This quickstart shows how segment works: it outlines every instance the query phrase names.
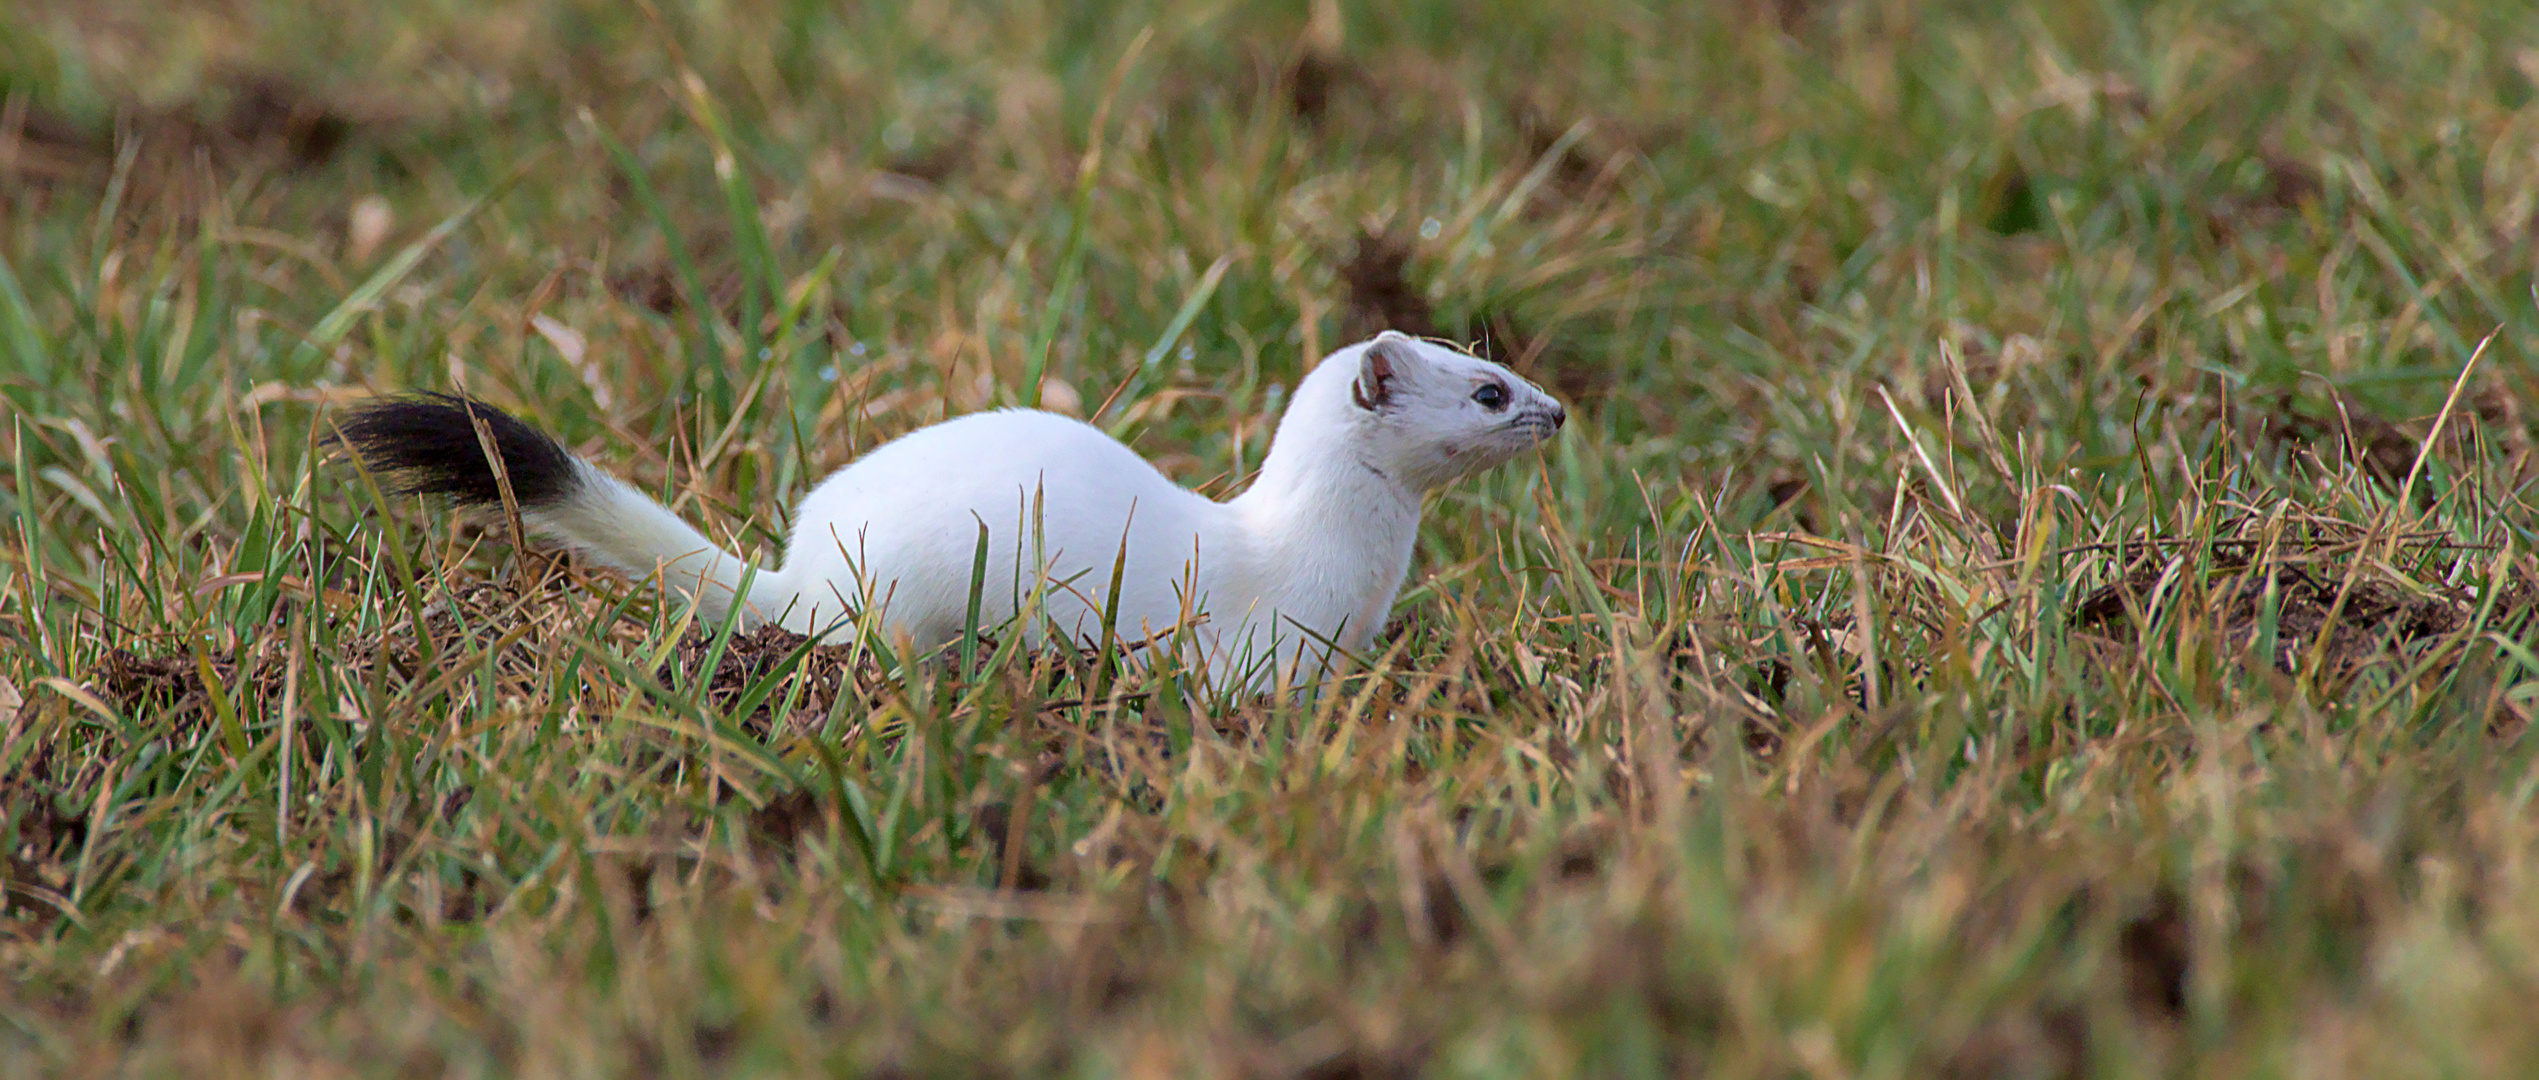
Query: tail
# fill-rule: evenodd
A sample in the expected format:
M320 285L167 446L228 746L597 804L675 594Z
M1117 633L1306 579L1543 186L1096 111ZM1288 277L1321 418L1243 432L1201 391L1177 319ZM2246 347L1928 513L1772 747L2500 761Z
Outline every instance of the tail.
M657 501L576 457L542 431L482 402L452 395L426 394L377 400L357 407L339 423L342 440L397 493L441 496L464 508L500 511L506 482L526 527L561 542L595 562L640 580L658 577L664 587L693 601L703 618L719 623L746 589L743 628L779 621L792 597L772 573L755 571L747 562L724 551ZM499 456L500 474L496 473L488 442Z

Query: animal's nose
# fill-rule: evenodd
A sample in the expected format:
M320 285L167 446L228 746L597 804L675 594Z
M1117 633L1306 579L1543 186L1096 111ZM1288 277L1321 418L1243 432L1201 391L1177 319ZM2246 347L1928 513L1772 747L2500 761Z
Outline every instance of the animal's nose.
M1565 406L1556 403L1552 409L1551 418L1556 431L1565 426L1566 414Z

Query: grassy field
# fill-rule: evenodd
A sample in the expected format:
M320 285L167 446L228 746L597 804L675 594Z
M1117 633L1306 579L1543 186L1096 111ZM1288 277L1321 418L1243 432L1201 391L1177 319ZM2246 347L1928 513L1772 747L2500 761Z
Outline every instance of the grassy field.
M917 3L19 0L0 27L0 1074L178 1076L1011 1075L1945 1077L2472 1077L2539 1073L2539 626L2529 489L2539 380L2539 13L2386 3L1449 2ZM1434 499L1411 584L1362 669L1303 702L1208 702L1178 678L1002 649L901 674L862 650L724 633L485 525L374 491L323 443L334 407L382 391L462 388L541 422L747 551L776 547L789 500L863 448L946 415L1018 402L1094 416L1184 482L1224 495L1260 462L1284 390L1319 353L1386 325L1473 342L1561 394L1574 418L1551 449Z

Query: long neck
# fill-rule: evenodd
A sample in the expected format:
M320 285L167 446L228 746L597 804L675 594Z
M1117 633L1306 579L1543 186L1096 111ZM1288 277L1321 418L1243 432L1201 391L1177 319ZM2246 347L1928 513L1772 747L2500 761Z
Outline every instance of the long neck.
M1420 517L1420 495L1366 459L1362 435L1348 426L1354 419L1324 403L1299 400L1281 424L1255 484L1227 505L1243 520L1261 558L1260 595L1282 615L1352 648L1362 648L1383 619L1408 570Z

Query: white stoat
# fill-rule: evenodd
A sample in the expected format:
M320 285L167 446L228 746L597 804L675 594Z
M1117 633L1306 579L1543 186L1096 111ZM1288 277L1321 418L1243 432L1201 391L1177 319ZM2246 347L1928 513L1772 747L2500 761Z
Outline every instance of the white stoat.
M980 530L988 533L979 625L1000 626L1020 612L1033 642L1055 632L1084 647L1101 644L1114 567L1121 566L1115 630L1121 643L1174 640L1219 683L1258 690L1319 675L1333 647L1358 652L1384 622L1411 561L1423 494L1457 478L1504 462L1551 437L1566 421L1563 405L1498 363L1389 331L1328 355L1297 388L1255 482L1241 495L1220 503L1178 486L1124 445L1088 423L1046 412L1009 409L956 418L904 435L837 471L802 499L781 567L752 569L642 492L571 455L545 434L482 403L442 396L382 400L358 408L341 423L346 442L403 490L443 495L475 508L500 508L506 483L527 526L613 569L662 582L696 603L703 619L721 620L739 597L744 628L774 622L799 633L845 635L866 607L877 608L881 626L925 649L957 640L967 623ZM501 452L502 479L491 468L486 439Z

